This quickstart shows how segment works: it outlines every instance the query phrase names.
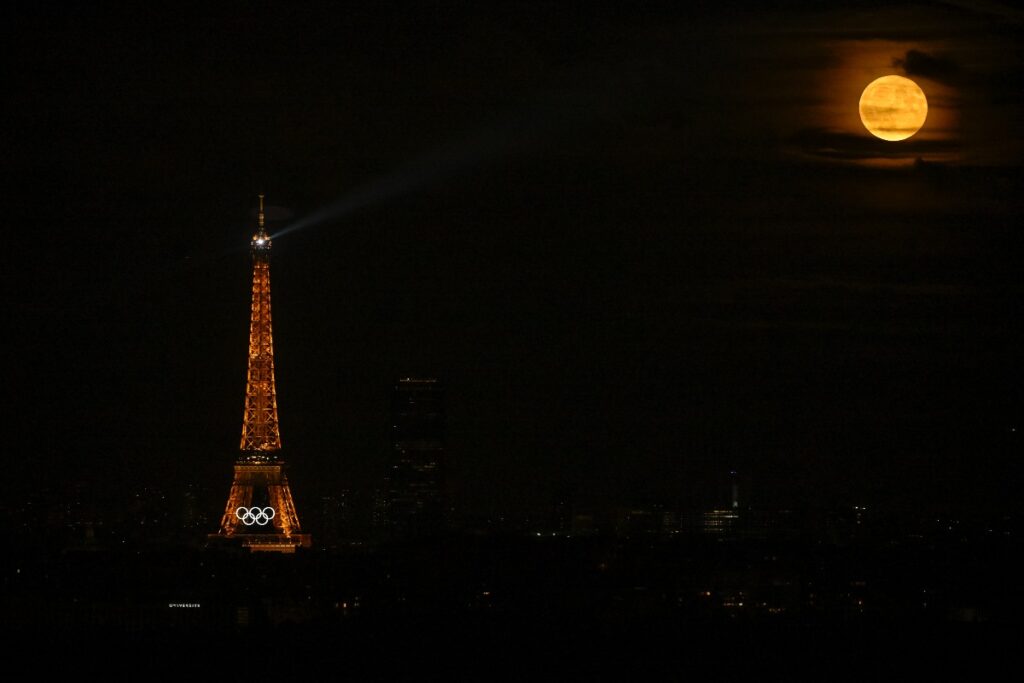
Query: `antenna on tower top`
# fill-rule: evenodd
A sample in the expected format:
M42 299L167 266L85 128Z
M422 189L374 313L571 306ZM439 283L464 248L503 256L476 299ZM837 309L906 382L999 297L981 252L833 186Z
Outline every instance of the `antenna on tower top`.
M260 233L264 232L265 217L264 212L264 195L262 192L258 194L259 199L258 222L258 228Z

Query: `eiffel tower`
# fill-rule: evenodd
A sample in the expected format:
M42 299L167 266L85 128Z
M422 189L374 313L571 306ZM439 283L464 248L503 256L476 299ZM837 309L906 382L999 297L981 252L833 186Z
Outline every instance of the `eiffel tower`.
M279 456L281 445L277 410L273 355L269 270L271 241L265 229L264 196L259 194L258 229L251 242L253 277L247 385L239 454L234 465L234 477L219 531L208 536L212 543L238 543L252 551L294 553L297 546L310 547L311 535L301 533L299 521L285 472L285 463Z

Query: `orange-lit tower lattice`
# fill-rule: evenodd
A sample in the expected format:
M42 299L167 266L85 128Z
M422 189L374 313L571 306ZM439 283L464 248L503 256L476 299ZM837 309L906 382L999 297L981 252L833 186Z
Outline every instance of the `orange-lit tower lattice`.
M279 456L281 445L277 411L273 355L269 269L271 240L266 232L262 193L259 197L258 229L251 242L253 278L247 382L240 451L234 467L234 477L219 532L211 535L211 539L232 539L254 551L293 552L298 545L309 547L311 541L310 536L302 533L288 482L284 470L285 464Z

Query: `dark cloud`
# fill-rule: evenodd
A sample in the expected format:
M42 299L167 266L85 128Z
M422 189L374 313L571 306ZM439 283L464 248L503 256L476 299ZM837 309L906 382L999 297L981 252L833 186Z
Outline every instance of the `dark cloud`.
M820 128L805 128L789 138L788 143L791 148L809 155L826 158L856 160L881 159L926 158L932 155L949 155L958 151L960 145L950 140L924 140L914 139L902 141L898 147L889 142L870 137Z
M896 58L892 61L894 67L902 68L907 76L920 76L944 84L955 85L959 77L959 66L949 58L931 55L914 49L908 51L903 58Z
M995 105L1018 105L1024 101L1024 68L1018 65L1009 65L1003 68L994 71L985 80L981 81L982 85L987 88L989 95L989 102Z

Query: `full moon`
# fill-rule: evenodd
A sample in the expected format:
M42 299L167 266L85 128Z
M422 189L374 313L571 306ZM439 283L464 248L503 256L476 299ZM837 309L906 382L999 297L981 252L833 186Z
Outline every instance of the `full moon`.
M923 125L927 116L927 100L923 91L913 80L896 75L887 75L873 81L864 89L859 102L860 117L865 128L876 137L889 141L900 141L913 136Z

